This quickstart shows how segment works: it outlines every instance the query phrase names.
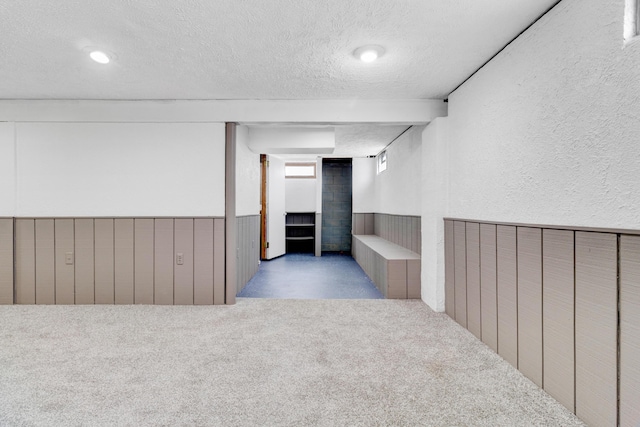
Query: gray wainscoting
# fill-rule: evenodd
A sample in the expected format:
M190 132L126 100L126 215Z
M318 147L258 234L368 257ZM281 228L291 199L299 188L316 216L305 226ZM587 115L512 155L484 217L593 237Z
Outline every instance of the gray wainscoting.
M490 223L470 220L445 219L445 304L446 314L478 336L478 311L480 315L479 338L533 381L591 426L636 426L640 420L640 314L640 237L633 231Z
M260 215L254 215L250 216L245 216L237 217L237 270L237 292L240 293L245 286L258 271L260 254Z
M14 276L14 260L13 256L14 246L14 225L13 218L0 218L0 304L13 304L14 300L13 288Z
M16 218L15 223L15 283L11 285L12 300L19 304L147 304L204 305L225 303L225 283L224 218ZM6 256L0 247L0 274L3 280L0 285L3 301L7 300L4 267ZM4 231L10 230L3 219L0 223L1 242L5 242Z
M421 253L421 216L396 215L376 213L354 213L352 217L352 221L353 227L351 232L355 235L377 235L391 242L406 248L419 254Z

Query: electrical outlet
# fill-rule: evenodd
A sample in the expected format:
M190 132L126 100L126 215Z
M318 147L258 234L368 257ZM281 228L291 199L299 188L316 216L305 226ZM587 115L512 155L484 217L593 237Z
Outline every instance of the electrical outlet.
M184 254L182 253L177 253L176 256L176 264L179 265L183 265L184 263Z

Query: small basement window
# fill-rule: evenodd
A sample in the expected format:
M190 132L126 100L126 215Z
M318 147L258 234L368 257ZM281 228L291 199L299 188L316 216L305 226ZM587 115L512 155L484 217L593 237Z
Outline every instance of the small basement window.
M383 150L377 157L377 173L379 174L387 169L387 154L386 150Z
M308 179L312 179L316 178L316 163L285 163L285 178Z
M636 41L640 35L640 0L626 0L625 3L624 30L624 40L626 44L632 41Z

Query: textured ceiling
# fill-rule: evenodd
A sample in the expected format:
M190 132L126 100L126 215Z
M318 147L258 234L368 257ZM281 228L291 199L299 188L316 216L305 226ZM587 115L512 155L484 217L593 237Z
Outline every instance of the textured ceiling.
M0 0L0 99L398 99L443 98L509 41L552 5L555 0L172 0ZM362 64L351 55L355 48L371 43L385 46L386 54L375 64ZM90 47L105 49L117 56L109 66L96 65L86 56Z

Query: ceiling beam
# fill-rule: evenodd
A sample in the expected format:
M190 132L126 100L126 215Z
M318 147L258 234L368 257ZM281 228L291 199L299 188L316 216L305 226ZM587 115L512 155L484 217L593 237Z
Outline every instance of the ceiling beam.
M214 100L126 101L104 100L0 100L0 121L21 122L217 122L235 122L247 124L292 123L310 124L377 123L411 125L427 124L435 118L447 115L447 105L443 100L423 99L411 100Z

